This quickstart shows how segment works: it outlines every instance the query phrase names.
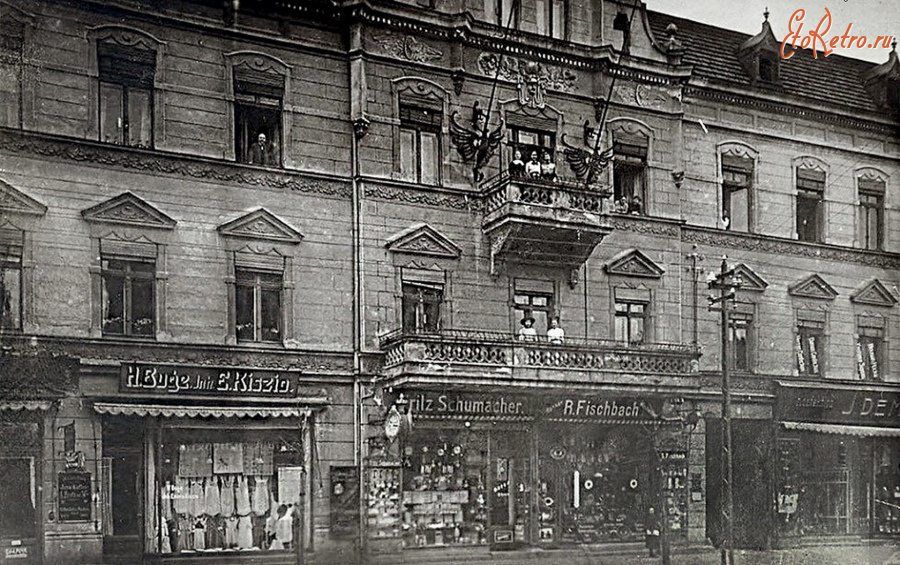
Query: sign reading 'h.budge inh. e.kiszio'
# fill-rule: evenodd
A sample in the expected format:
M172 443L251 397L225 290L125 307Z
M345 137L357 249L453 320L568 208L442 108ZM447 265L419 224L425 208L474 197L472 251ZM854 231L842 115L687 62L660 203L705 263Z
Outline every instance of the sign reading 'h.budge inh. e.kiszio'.
M291 398L298 394L298 373L294 371L283 371L197 366L174 366L135 363L123 365L120 377L120 390L124 392L139 393L160 393L170 395L248 396L261 396Z

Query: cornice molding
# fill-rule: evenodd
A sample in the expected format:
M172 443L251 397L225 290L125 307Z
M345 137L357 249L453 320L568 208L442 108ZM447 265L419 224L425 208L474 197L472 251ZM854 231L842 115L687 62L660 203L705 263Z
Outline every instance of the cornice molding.
M479 196L474 194L470 198L466 195L437 192L410 186L389 186L382 184L365 184L365 197L378 200L395 201L412 204L420 204L457 210L479 211L483 209L483 203Z
M682 242L735 248L747 250L790 255L815 259L845 262L886 269L900 269L900 254L891 254L805 243L753 234L737 234L732 232L685 226L682 231Z
M264 170L224 161L218 162L207 159L149 150L104 145L77 139L56 138L0 128L0 150L40 157L49 157L78 163L117 167L122 169L228 183L251 187L269 188L343 198L351 198L351 189L349 183L331 179L320 179L282 170Z
M808 106L793 105L793 103L755 98L744 94L693 85L684 86L683 97L691 96L742 107L750 107L779 114L795 116L817 121L822 121L872 132L896 135L900 129L900 124L891 124L861 119L857 117L851 117L824 110L813 109ZM794 104L801 104L805 101L797 99Z
M612 229L650 235L657 235L676 238L680 236L679 224L671 220L666 220L650 218L641 216L615 215L610 215L609 224Z

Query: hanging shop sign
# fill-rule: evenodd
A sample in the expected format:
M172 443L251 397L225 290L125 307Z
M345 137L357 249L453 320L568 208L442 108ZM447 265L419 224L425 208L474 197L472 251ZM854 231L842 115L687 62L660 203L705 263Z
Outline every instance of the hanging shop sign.
M863 390L857 389L831 389L811 387L780 386L776 402L776 412L779 420L819 423L851 424L868 425L884 427L900 427L900 392Z
M134 393L157 393L170 395L239 396L252 396L292 398L297 396L299 372L285 371L223 368L200 366L180 366L133 363L123 365L120 376L120 391Z
M85 521L91 521L91 503L92 499L91 476L90 472L76 471L63 471L58 474L58 518L60 522Z

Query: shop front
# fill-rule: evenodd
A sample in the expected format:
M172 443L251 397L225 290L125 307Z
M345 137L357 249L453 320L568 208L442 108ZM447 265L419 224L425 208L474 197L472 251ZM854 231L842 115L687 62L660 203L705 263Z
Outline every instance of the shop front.
M104 561L127 563L230 563L252 555L255 563L297 563L311 531L309 492L312 460L310 442L313 413L326 399L301 396L298 372L190 366L167 366L135 363L122 365L117 399L94 398L93 407L102 428L102 485L101 498Z
M664 507L673 540L687 539L689 503L688 477L691 465L702 465L702 454L693 462L688 445L691 429L661 418L662 397L623 397L590 393L566 396L544 393L406 391L394 406L400 413L411 414L412 428L396 440L398 501L395 524L384 524L385 513L378 508L369 518L369 538L397 534L403 549L482 545L497 549L512 549L523 546L560 547L612 542L643 542L648 515ZM370 510L391 497L378 483L369 485ZM380 527L373 527L374 515L379 516Z
M780 383L776 405L777 429L777 519L779 534L785 543L803 536L825 536L900 537L900 403L900 392L886 388L838 385L820 386Z

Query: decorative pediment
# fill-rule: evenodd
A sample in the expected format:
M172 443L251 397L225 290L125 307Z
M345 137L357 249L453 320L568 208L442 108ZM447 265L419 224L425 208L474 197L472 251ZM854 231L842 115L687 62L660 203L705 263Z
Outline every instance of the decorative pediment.
M264 208L259 208L221 225L217 229L223 236L257 240L264 240L282 243L298 244L304 236L294 228Z
M871 305L876 306L891 307L897 304L898 300L880 281L874 279L852 294L850 300L855 303Z
M19 214L26 215L41 216L45 214L48 207L15 188L0 178L0 211L6 214Z
M154 206L129 191L82 211L83 218L88 222L113 224L147 228L164 229L169 230L173 229L177 222Z
M388 250L392 252L434 256L454 259L458 259L461 253L460 249L456 244L433 228L426 224L417 224L389 238L386 243Z
M630 277L660 278L665 271L657 264L642 252L636 249L622 253L615 257L606 265L605 269L608 274Z
M835 298L838 294L823 278L816 274L814 274L809 277L789 287L788 291L790 295L800 297L818 299L831 300Z
M737 265L734 269L735 274L741 279L742 283L739 290L757 291L761 292L767 288L768 284L766 281L745 264L742 263Z

